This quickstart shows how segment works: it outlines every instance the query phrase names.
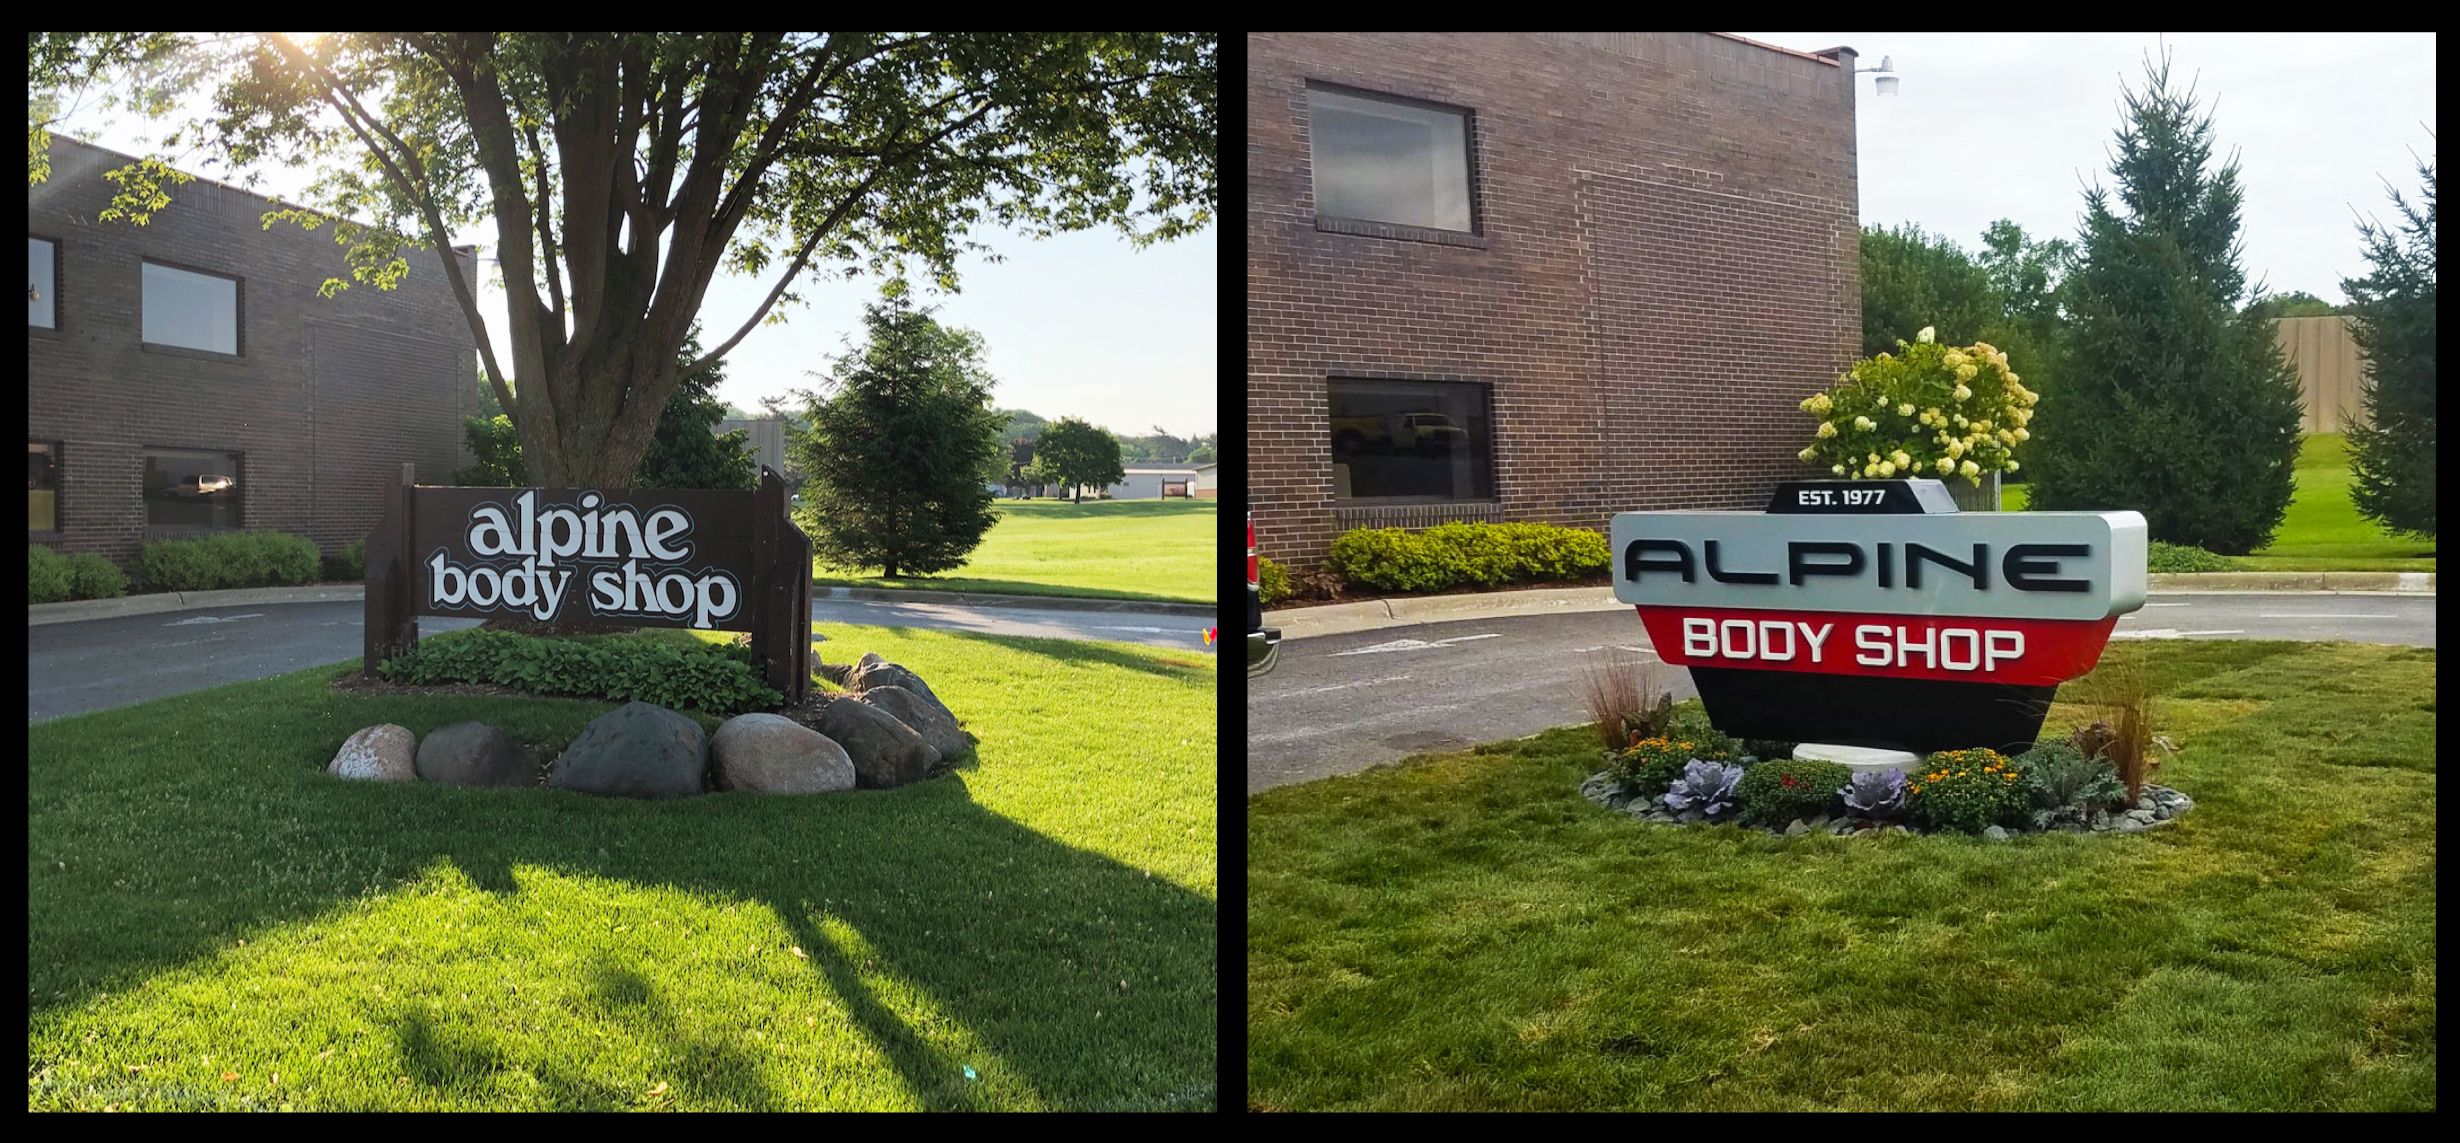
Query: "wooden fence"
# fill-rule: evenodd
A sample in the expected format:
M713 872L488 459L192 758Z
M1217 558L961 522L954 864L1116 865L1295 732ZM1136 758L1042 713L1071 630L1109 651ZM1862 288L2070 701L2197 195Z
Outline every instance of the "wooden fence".
M2302 430L2309 433L2337 433L2353 425L2367 424L2360 398L2364 364L2343 316L2319 316L2275 319L2276 336L2283 355L2298 369L2303 407Z

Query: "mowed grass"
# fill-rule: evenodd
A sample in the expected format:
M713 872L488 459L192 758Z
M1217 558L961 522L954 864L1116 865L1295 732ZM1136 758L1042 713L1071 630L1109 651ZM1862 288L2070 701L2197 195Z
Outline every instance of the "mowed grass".
M2213 642L2144 646L2152 675L2174 695L2155 722L2183 748L2156 776L2198 801L2178 823L2136 836L1780 838L1728 828L1650 828L1585 801L1575 787L1600 765L1594 731L1581 727L1269 792L1249 800L1249 1106L1259 1109L1544 1109L2431 1110L2435 1105L2434 651L2369 645ZM2047 724L2062 732L2088 716L2062 703Z
M560 745L611 703L484 697L339 697L325 688L338 665L31 727L29 761L29 1107L43 1109L1208 1109L1217 1101L1216 673L1202 652L823 624L830 662L870 649L918 670L982 740L956 773L902 789L801 797L719 794L656 804L551 791L344 783L320 772L348 732L388 720L422 733L477 718L531 741Z
M2249 555L2231 558L2232 563L2249 571L2435 571L2435 545L2432 538L2394 537L2358 515L2350 493L2354 478L2349 467L2345 437L2340 434L2305 435L2294 471L2294 497L2272 544ZM2025 511L2029 501L2028 485L2003 485L2002 510Z
M819 585L935 591L1075 596L1175 602L1213 603L1221 548L1216 501L1177 499L1071 503L1051 500L1000 500L1000 518L964 566L950 573L885 579L874 569L817 568Z

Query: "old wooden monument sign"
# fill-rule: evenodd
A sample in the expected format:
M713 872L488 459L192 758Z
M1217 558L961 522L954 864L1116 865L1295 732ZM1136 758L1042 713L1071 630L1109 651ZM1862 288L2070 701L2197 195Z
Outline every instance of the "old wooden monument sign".
M789 519L784 483L765 466L756 491L446 487L417 485L407 464L397 485L387 488L384 518L367 542L364 667L372 675L382 662L416 647L418 615L516 619L564 627L659 626L749 632L752 658L764 681L792 702L802 698L810 680L811 545Z

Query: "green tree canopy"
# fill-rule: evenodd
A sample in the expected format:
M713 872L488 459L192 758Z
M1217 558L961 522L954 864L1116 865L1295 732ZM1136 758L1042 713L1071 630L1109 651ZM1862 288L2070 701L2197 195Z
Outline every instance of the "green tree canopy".
M2266 319L2294 317L2329 316L2341 313L2342 309L2304 291L2289 291L2284 293L2263 296L2250 304L2249 310Z
M1077 418L1067 417L1049 424L1037 440L1034 468L1040 470L1042 481L1069 486L1074 500L1080 502L1083 486L1102 487L1125 479L1119 441L1109 432Z
M2354 480L2352 496L2360 514L2389 531L2432 537L2435 531L2436 442L2435 433L2435 241L2436 179L2433 159L2420 163L2422 189L2416 205L2391 192L2401 222L2390 228L2370 220L2360 225L2366 256L2372 267L2368 274L2342 283L2350 299L2351 329L2368 366L2362 397L2369 425L2348 431Z
M2173 89L2166 60L2148 63L2146 88L2126 91L2113 164L2116 192L2097 187L2087 193L2079 263L2062 294L2070 319L2061 335L2057 382L2042 386L2032 452L2032 507L2048 509L2134 509L2146 515L2152 539L2239 555L2266 544L2289 504L2300 417L2298 378L2279 353L2269 321L2239 308L2246 281L2238 262L2241 188L2235 160L2212 167L2212 119L2198 111L2193 92Z
M1861 275L1863 310L1863 357L1895 350L1897 341L1913 341L1921 328L1932 327L1941 343L1968 344L1980 339L2001 310L1987 274L1963 251L1946 237L1927 234L1914 224L1896 228L1864 227L1861 236Z
M330 33L304 42L277 32L126 41L111 33L30 33L37 103L56 110L63 95L112 91L141 112L166 110L173 95L210 92L212 111L166 138L166 151L196 149L236 166L275 162L318 170L309 210L271 211L266 220L332 228L347 268L326 289L398 283L412 248L444 249L462 227L490 225L508 299L510 361L498 362L470 280L454 258L440 260L536 479L566 486L628 484L680 379L730 351L810 274L922 272L947 289L985 226L1037 235L1114 225L1139 242L1183 236L1207 226L1217 205L1217 33L549 33ZM676 356L720 266L773 281L762 302L702 358L678 369ZM146 168L122 190L136 213L155 208L165 178Z
M788 452L808 475L798 522L813 540L815 558L834 567L880 567L885 577L933 573L961 566L997 517L983 474L1002 448L999 433L1005 421L989 404L993 381L981 363L982 339L971 331L944 327L897 296L866 308L866 344L834 360L833 392L824 399L812 397L809 432L789 434Z
M630 486L646 488L749 490L758 487L757 460L749 453L748 434L740 429L720 435L713 430L725 416L725 407L713 397L714 388L723 381L723 362L713 361L684 376L660 419L650 447ZM521 443L511 420L500 413L484 413L465 422L465 437L475 461L454 473L454 483L471 486L520 486L530 483ZM700 359L697 325L679 351L680 363Z

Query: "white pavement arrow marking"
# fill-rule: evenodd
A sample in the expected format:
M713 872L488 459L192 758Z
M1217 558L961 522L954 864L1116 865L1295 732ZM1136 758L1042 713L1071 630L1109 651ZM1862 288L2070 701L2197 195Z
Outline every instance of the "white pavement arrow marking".
M1474 640L1503 637L1498 633L1464 636L1431 642L1409 638L1405 638L1354 650L1335 653L1336 656L1344 656L1438 648Z
M2284 613L2282 614L2261 614L2259 618L2274 619L2375 619L2396 618L2396 616L2387 614L2321 613Z
M261 612L241 615L222 617L200 616L164 624L164 626L174 626L221 623L251 618L263 617Z

